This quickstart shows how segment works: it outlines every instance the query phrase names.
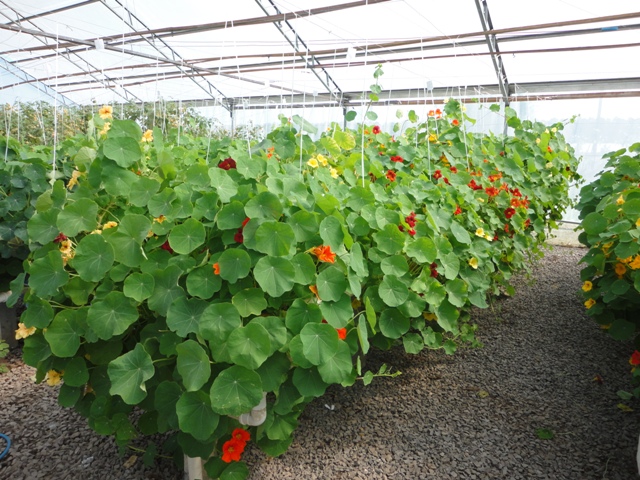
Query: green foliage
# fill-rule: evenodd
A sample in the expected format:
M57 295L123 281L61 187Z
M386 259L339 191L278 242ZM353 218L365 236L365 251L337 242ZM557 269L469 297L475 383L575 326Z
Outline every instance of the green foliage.
M299 117L291 124L286 119L260 143L229 138L209 143L208 138L182 137L179 144L156 128L153 141L140 137L142 129L132 122L118 121L105 131L105 119L93 116L94 131L65 142L68 153L59 181L38 193L24 221L28 285L22 322L38 330L25 340L24 360L38 369L39 380L51 369L62 373L61 403L75 406L98 432L113 434L123 446L139 431L177 431L177 449L194 456L218 455L241 415L249 413L269 391L266 423L250 431L258 446L271 455L285 452L304 406L332 384L351 385L358 379L368 384L377 376L396 376L386 371L362 372L360 359L372 346L387 348L397 343L413 354L430 347L452 353L462 345L476 344L467 312L473 305L486 306L485 297L507 287L510 277L540 253L550 227L568 205L567 192L578 162L559 132L539 125L520 126L512 137L470 134L451 124L451 118L464 119L458 102L449 103L445 115L431 115L421 123L415 112L408 116L413 126L397 139L369 124L345 131L336 125L315 141L304 133L314 130ZM210 461L208 470L239 479L246 470ZM146 413L135 425L127 419L135 405ZM75 387L92 393L80 396Z
M581 294L589 315L614 338L620 340L634 340L636 349L640 349L640 318L637 313L640 306L640 247L638 243L640 236L640 143L635 143L628 148L609 153L604 156L607 160L605 168L594 182L582 188L578 205L581 220L579 239L589 250L580 261L585 265L581 272L583 285ZM633 358L633 365L640 363L640 358Z

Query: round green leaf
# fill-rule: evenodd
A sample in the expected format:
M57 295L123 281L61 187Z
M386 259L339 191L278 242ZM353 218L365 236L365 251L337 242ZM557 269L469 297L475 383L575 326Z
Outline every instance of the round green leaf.
M210 304L202 313L199 323L199 332L202 337L214 345L218 345L226 340L232 331L242 326L242 320L238 311L234 305L230 303L218 303L216 304Z
M210 179L208 175L208 171L209 167L203 164L196 164L189 167L186 172L186 176L187 182L195 186L200 187L208 186L210 182Z
M403 345L406 352L410 354L418 354L424 347L424 342L423 338L420 334L414 333L408 333L403 338Z
M396 255L389 257L385 258L381 263L381 268L383 272L387 275L393 275L397 277L401 277L407 273L409 269L408 263L405 257L401 255Z
M261 289L255 288L241 290L232 297L232 302L242 317L247 317L251 315L260 315L265 308L267 308L267 302L264 296L264 293Z
M437 307L435 312L437 317L437 321L440 326L447 332L456 333L458 329L457 324L457 320L460 315L460 310L453 305L447 300L443 300L439 306Z
M268 358L256 371L260 376L263 390L266 392L276 392L286 379L291 366L291 361L287 355L283 353L276 353Z
M328 384L339 384L348 381L352 374L353 370L353 365L349 346L346 342L340 341L333 353L317 368L322 380Z
M432 239L424 237L416 239L409 243L406 248L406 254L423 264L427 263L431 263L437 258L437 249L435 244Z
M377 246L381 251L390 255L394 255L400 252L404 245L405 239L405 235L397 229L397 225L389 223L385 225L383 229L378 232L373 234L373 237Z
M398 310L394 308L390 308L383 311L380 315L378 323L380 330L385 337L393 339L396 339L407 333L410 327L410 319L406 317Z
M146 216L137 214L126 214L121 220L117 228L117 232L132 238L139 244L141 244L145 241L152 226L151 221Z
M466 282L459 278L449 281L445 284L445 288L448 294L448 299L451 304L457 307L462 308L466 304L468 297L468 288Z
M203 224L197 220L189 217L184 223L173 228L173 229L169 235L169 244L174 251L179 254L188 254L204 243L205 239L205 228Z
M171 212L172 208L171 204L177 197L172 188L166 188L151 196L147 203L149 213L155 217L159 217L162 215L167 215Z
M47 297L55 295L58 291L58 289L68 282L69 276L65 270L60 251L49 251L47 255L37 259L29 266L29 278L28 283L38 297Z
M112 266L115 259L115 253L112 246L99 234L93 234L85 237L78 243L74 257L71 262L72 266L76 269L81 279L90 282L96 282L102 279Z
M281 216L283 212L283 207L278 197L274 194L270 192L262 192L248 201L245 207L246 216L250 218L271 218L278 220Z
M301 210L288 217L287 223L292 227L297 242L303 242L311 239L318 233L319 227L316 214Z
M260 376L255 372L241 366L236 365L228 368L220 373L213 383L210 394L212 409L219 414L238 416L249 411L254 407L258 405L262 399L262 387Z
M176 346L177 358L177 369L182 378L185 389L189 392L198 390L208 381L211 374L210 360L208 355L202 346L197 342L193 340L188 340Z
M189 299L183 296L178 298L170 305L166 316L167 326L181 337L185 337L190 333L199 333L201 317L209 304L203 300L195 298Z
M338 301L346 291L348 284L348 282L343 272L338 268L334 266L330 266L322 271L317 277L316 285L317 287L319 297L324 301Z
M232 361L236 364L247 368L253 370L257 369L268 357L271 353L271 342L267 330L261 325L251 322L247 326L237 328L231 332L226 341L227 346Z
M325 383L316 368L305 369L300 367L296 367L292 378L294 384L300 393L305 397L318 397L323 396L329 384Z
M224 230L237 229L241 226L247 215L245 215L245 207L240 201L233 201L222 208L217 215L216 222L220 230Z
M22 359L28 366L37 367L39 362L43 361L50 357L52 352L49 344L41 332L37 332L23 340L24 342Z
M66 358L74 356L79 349L81 337L85 332L85 320L86 310L63 310L58 313L44 332L44 336L50 346L52 353L58 357Z
M42 329L46 328L54 317L54 312L49 302L44 301L37 297L31 296L26 304L26 309L21 315L20 320L27 328L36 327Z
M328 324L320 323L307 323L302 329L300 333L300 337L303 347L303 353L306 359L314 365L319 365L327 361L334 353L338 349L341 342L334 327Z
M152 360L148 353L144 349L143 345L138 343L133 350L119 357L108 364L108 376L111 382L109 393L112 395L120 395L125 403L132 405L138 404L147 396L146 381L153 377L155 371Z
M211 182L211 186L215 188L218 195L223 203L228 203L233 196L237 194L238 188L236 183L229 175L226 171L216 166L209 169L209 175Z
M154 291L155 285L155 281L153 276L147 273L143 273L135 272L127 277L124 282L123 291L124 295L137 301L137 302L141 302L150 297Z
M39 243L43 245L54 240L60 232L57 224L57 220L60 210L55 208L50 209L42 212L38 212L31 217L27 224L27 230L30 241Z
M273 297L278 297L292 289L294 285L295 277L295 269L290 261L283 258L271 257L267 256L260 259L254 268L254 275L256 280L260 286L265 292Z
M388 306L395 307L399 306L407 300L409 296L409 290L405 283L404 283L394 275L385 275L379 286L378 292L380 297Z
M453 235L456 239L459 242L467 245L472 243L471 237L468 232L461 224L456 221L452 221L450 228Z
M237 280L245 277L249 274L251 267L251 258L245 250L236 248L230 248L223 251L217 261L220 269L220 277L232 284L237 282Z
M188 274L186 282L187 290L189 294L206 300L212 297L214 293L218 292L222 286L222 282L220 276L213 273L212 265L204 265L193 270Z
M603 217L600 213L592 212L585 217L582 222L582 226L585 232L590 235L597 235L603 232L607 227L607 219Z
M57 217L57 225L60 231L66 235L72 237L83 231L93 231L98 225L97 219L98 209L98 205L93 201L89 199L83 199L66 205L64 209Z
M324 244L331 246L332 250L336 251L343 246L344 238L344 233L340 222L335 216L326 216L321 222L319 228L319 232Z
M256 231L255 236L255 248L260 252L273 257L285 256L289 254L293 245L296 241L295 235L292 227L288 224L268 221L260 225Z
M286 313L285 322L287 328L295 335L299 334L303 327L309 322L320 323L323 317L319 307L316 303L308 303L301 299L296 299Z
M68 283L63 288L64 293L70 298L75 305L85 305L88 301L90 295L96 286L96 283L83 281L79 276L77 276L70 279Z
M147 302L150 309L163 316L166 316L169 307L176 299L184 296L184 290L179 286L178 281L182 274L182 270L178 267L174 265L170 265L162 270L158 270L153 274L155 281L155 287L152 295Z
M92 331L102 340L107 340L126 331L128 327L137 321L138 317L137 304L122 293L117 291L113 291L105 296L102 300L94 301L89 308L87 319L89 325Z
M64 377L63 377L65 385L76 387L84 386L89 380L89 372L84 358L80 357L74 357L68 362L64 368Z
M103 146L103 152L106 157L116 162L121 167L126 168L130 166L141 159L142 152L138 141L130 137L111 137L111 136L105 140Z
M336 302L328 301L324 301L320 303L320 310L324 319L332 326L335 328L342 328L346 326L349 321L353 318L353 308L351 304L351 297L344 293L341 298Z
M274 316L262 316L252 319L249 325L254 324L259 324L267 331L271 344L271 349L269 355L270 356L278 350L279 350L288 342L288 335L284 320L280 317Z
M221 474L220 476L220 480L244 480L248 477L249 473L249 468L246 463L242 462L234 462L229 464Z
M157 193L161 186L161 184L156 180L147 177L139 176L138 177L137 181L131 185L131 189L129 195L129 202L136 207L145 207L153 195Z
M177 383L168 381L164 381L158 385L155 394L154 405L158 413L158 426L160 431L164 432L169 430L178 428L178 420L176 410L176 405L181 396L183 391Z
M198 440L205 441L211 437L218 425L220 416L212 410L210 397L204 391L190 391L182 394L176 405L176 411L180 428L182 431L191 435Z
M307 253L302 252L295 255L291 260L295 270L295 282L304 285L311 285L315 280L316 268L313 258Z

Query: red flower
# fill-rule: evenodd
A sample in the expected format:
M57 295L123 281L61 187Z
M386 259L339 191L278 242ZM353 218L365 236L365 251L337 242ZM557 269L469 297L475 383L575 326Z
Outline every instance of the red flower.
M374 134L378 135L377 134L381 133L381 130L379 126L374 126L372 129L373 134Z
M442 174L440 170L436 170L433 175L434 179L438 180L439 179L442 177Z
M499 194L499 190L496 188L492 186L493 187L489 187L485 188L485 193L486 191L487 195L492 196L490 197L496 196Z
M462 213L462 211L459 205L456 205L456 210L454 211L454 215L458 215Z
M175 253L174 252L174 251L169 244L168 240L161 245L161 247L162 249L167 251L171 254Z
M245 444L249 441L251 437L249 432L241 428L236 428L232 433L232 438L240 442L244 442Z
M504 213L506 218L509 219L513 217L513 216L516 212L514 208L510 207L504 211Z
M447 183L445 184L450 185L449 179L446 177L444 177L444 183Z
M55 243L59 243L68 239L68 237L62 233L61 233L52 241Z
M451 122L453 126L457 126L459 125L459 121L456 119L455 119Z
M244 228L250 220L251 219L247 217L246 219L245 217L245 221L244 219L242 223L242 228Z
M413 237L414 235L415 237L416 232L413 228L408 230L408 234Z
M341 340L345 340L347 335L347 329L345 328L338 328L336 330L340 339Z
M456 173L458 173L458 171L456 167L455 166L451 166L450 169L451 172L455 174Z
M237 167L236 161L230 157L226 158L226 159L219 163L218 167L225 170L236 169Z
M223 450L222 461L228 463L232 461L240 461L240 459L245 447L245 443L239 441L235 439L231 439L223 444L222 452Z
M234 241L237 243L243 243L244 240L243 235L243 231L241 227L235 234L234 237Z
M469 182L468 187L473 189L474 191L477 190L482 190L483 187L475 182L475 179L473 179Z
M509 191L513 196L518 197L522 197L522 195L518 188L512 188L514 189L510 189Z
M493 241L498 241L499 239L498 235L496 234L498 233L496 233L493 238Z
M525 229L529 227L531 222L530 219L527 219L524 224L524 227Z
M336 254L332 252L330 246L319 246L311 249L311 253L317 257L319 261L324 262L330 263L334 263L335 261Z
M548 145L547 150L550 154L552 151L553 151L551 147L549 146Z
M416 223L416 217L415 212L411 212L408 216L405 217L405 220L410 227L415 227Z
M521 202L520 201L518 198L512 198L510 204L511 202L511 206L516 208L519 207Z
M391 156L390 159L392 162L401 163L405 160L400 156Z
M387 171L386 176L386 177L389 181L394 182L396 179L396 174L395 172L390 170L391 171Z
M213 271L215 275L219 275L220 273L220 268L219 263L214 263L212 267L213 267Z
M398 227L399 231L404 232L404 228L403 225L398 225Z
M435 113L436 117L436 118L440 118L442 115L442 111L440 109L436 109Z
M629 360L629 362L630 364L635 366L640 365L640 353L637 349L632 355Z
M509 224L505 224L504 227L504 229L505 233L509 233L510 228Z

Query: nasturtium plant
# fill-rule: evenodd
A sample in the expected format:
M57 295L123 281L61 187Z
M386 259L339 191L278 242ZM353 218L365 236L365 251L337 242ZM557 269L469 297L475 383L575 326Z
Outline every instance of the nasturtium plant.
M463 345L477 345L467 311L473 306L486 307L486 297L508 288L511 276L540 254L548 233L568 205L568 185L577 178L577 160L562 136L560 123L550 127L517 119L512 111L504 111L514 129L512 135L471 134L450 121L468 118L455 99L421 119L412 111L407 128L392 135L373 125L361 124L350 130L336 125L312 138L310 125L300 117L292 124L286 118L260 142L234 139L212 142L205 138L181 137L180 145L156 129L152 139L133 122L119 121L109 128L107 111L91 120L96 128L69 141L61 176L53 185L38 183L18 231L28 248L17 281L25 282L23 324L34 331L25 339L24 360L37 369L36 377L62 379L61 403L76 408L99 434L113 434L122 447L139 434L174 432L166 447L177 456L208 457L207 471L222 478L244 478L248 471L231 445L239 428L270 456L286 452L303 408L331 384L350 385L387 373L363 371L362 362L369 349L400 346L410 353L439 348L450 354ZM611 246L621 253L632 253L633 234L619 231L621 245ZM639 213L635 195L625 194L626 217ZM622 284L614 284L611 291L629 295ZM605 208L596 214L608 220L613 213ZM368 110L364 118L375 122L375 113ZM150 444L148 458L158 453ZM596 255L594 265L607 263Z
M640 306L640 247L638 243L640 236L640 142L605 155L605 168L593 182L581 189L578 207L581 219L579 240L589 249L580 262L585 264L581 271L582 289L581 293L588 314L615 339L635 342L636 350L640 349L640 319L637 313ZM636 351L630 360L636 377L640 375L640 371L634 367L640 363L640 354Z

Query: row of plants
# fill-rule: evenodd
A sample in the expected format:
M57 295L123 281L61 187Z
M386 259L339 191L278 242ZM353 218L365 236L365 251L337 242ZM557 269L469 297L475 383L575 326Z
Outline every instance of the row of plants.
M586 265L581 271L582 293L587 313L615 339L624 341L633 340L636 349L628 360L633 367L634 376L640 376L640 370L636 369L640 362L640 339L637 334L640 327L640 246L638 242L640 235L640 143L604 155L607 161L604 169L592 183L581 188L578 206L581 220L579 241L589 249L581 261ZM635 395L640 397L640 389L636 389Z
M271 456L286 452L304 407L333 384L369 383L379 373L363 369L364 357L372 347L386 349L398 344L413 355L427 348L453 353L460 345L477 345L469 313L472 306L486 307L487 296L513 290L508 280L541 253L549 231L568 205L568 185L577 179L577 158L561 134L562 126L520 120L510 107L503 111L513 136L468 134L463 124L470 121L459 102L452 100L422 119L410 111L407 129L388 134L375 125L375 113L369 111L355 129L342 129L337 123L314 139L315 128L299 117L286 118L260 142L184 137L179 144L164 138L160 129L143 131L136 122L113 119L107 107L92 118L87 133L66 140L58 157L65 160L51 188L35 193L24 239L30 252L12 286L12 305L23 291L26 306L17 334L24 339L23 360L37 369L36 379L60 385L59 402L82 413L96 432L113 435L123 448L141 434L175 432L163 447L180 461L183 455L208 458L205 469L212 478L243 478L249 472L240 455L250 440ZM250 428L241 422L266 396L266 420ZM151 462L158 448L149 443L144 458Z

